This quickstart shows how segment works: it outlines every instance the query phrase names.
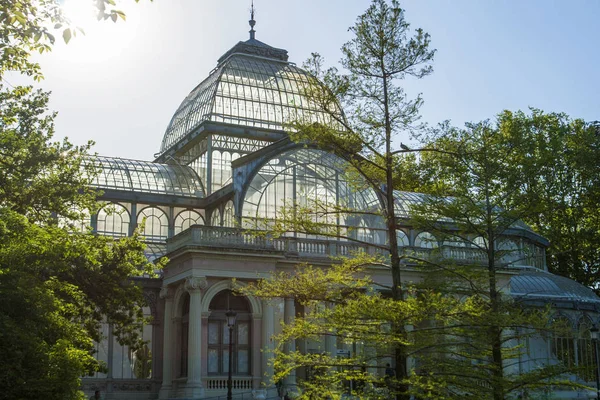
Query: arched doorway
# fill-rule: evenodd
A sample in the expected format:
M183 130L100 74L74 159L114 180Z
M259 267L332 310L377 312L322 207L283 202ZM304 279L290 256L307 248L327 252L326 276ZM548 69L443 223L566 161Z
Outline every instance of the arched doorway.
M251 349L251 323L252 318L250 304L245 297L235 295L227 289L218 293L211 301L209 306L210 314L208 321L207 370L208 375L221 376L228 374L229 351L229 333L225 313L230 309L237 313L236 323L232 332L232 375L247 376L251 375L252 356Z

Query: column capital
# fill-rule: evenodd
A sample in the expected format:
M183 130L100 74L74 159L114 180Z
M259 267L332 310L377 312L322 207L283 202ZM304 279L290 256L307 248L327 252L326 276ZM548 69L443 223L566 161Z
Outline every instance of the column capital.
M159 295L161 299L170 300L172 299L174 295L174 291L172 288L166 287L162 287L160 291Z
M201 291L207 288L208 287L208 283L206 279L206 277L189 277L185 279L184 289L190 293L192 292Z

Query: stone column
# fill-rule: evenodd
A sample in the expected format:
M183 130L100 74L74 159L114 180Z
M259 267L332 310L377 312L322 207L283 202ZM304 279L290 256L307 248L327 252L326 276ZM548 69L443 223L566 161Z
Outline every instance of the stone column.
M173 344L175 341L173 335L173 320L172 316L173 308L173 290L167 287L163 287L160 292L160 297L165 300L163 331L163 360L162 383L159 395L159 399L166 399L170 397L172 386L172 381L173 373L172 369L173 365Z
M273 367L269 360L275 355L273 354L274 348L274 343L272 338L274 334L274 308L270 301L263 300L262 305L263 310L262 331L262 370L263 382L266 387L272 386Z
M285 298L284 307L284 322L288 324L294 321L295 317L295 307L294 298ZM294 368L286 378L284 383L288 391L295 392L297 383L296 380L296 371ZM295 340L291 340L285 344L285 350L288 354L296 351L296 345Z
M202 398L204 394L201 378L202 377L201 366L202 327L201 308L201 293L207 286L206 278L202 277L187 277L185 283L185 288L190 296L189 326L188 341L188 373L186 389L186 396L192 398Z

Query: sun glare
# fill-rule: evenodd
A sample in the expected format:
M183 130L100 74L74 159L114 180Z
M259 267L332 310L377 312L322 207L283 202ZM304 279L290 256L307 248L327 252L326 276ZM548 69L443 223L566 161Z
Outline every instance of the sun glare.
M139 22L139 12L138 7L120 7L125 5L118 2L118 9L124 11L128 18L126 22L120 18L115 23L111 19L98 21L96 17L97 11L92 0L64 0L61 6L65 15L74 31L76 38L71 38L66 45L60 36L64 27L57 30L57 44L53 50L55 57L63 61L81 64L101 63L114 58L122 57L128 50L128 44L136 35Z
M65 15L74 27L83 29L85 32L85 29L90 27L90 25L96 21L96 15L93 3L91 1L79 0L65 0L62 6Z

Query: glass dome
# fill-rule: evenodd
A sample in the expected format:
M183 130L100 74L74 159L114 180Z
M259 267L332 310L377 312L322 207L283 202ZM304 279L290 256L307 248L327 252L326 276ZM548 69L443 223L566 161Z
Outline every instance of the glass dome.
M318 111L316 105L303 94L314 79L305 71L287 61L287 51L274 48L254 39L250 39L235 46L220 59L218 65L209 76L188 94L175 113L165 133L160 150L161 154L191 133L201 124L206 121L275 130L283 130L286 123L292 120L301 119L330 124L335 123L330 116Z

